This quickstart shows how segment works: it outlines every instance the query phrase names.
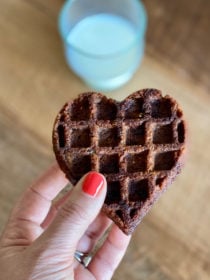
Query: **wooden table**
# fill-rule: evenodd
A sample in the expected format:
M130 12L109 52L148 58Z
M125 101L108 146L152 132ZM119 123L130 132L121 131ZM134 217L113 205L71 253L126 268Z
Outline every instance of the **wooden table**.
M164 93L169 93L179 101L183 108L188 121L190 138L188 158L186 166L183 172L178 178L171 189L163 196L143 221L134 234L125 258L117 271L113 279L118 280L130 279L161 280L201 280L210 279L210 208L209 204L210 190L210 105L209 52L210 48L209 27L210 2L206 0L187 1L160 0L156 1L144 0L149 16L149 26L147 36L147 50L145 58L139 70L131 82L121 89L107 95L122 99L131 92L144 87L154 87L162 89ZM64 1L18 0L1 0L0 31L0 171L1 178L0 197L0 225L2 230L11 208L23 189L48 167L54 160L51 142L51 132L54 118L58 111L65 101L88 89L66 66L63 55L62 47L57 30L57 16L60 8Z

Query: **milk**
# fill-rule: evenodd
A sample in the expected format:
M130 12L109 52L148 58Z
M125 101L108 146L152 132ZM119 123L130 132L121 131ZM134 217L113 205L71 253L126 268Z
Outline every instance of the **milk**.
M114 14L102 13L86 17L77 23L70 31L66 39L67 43L65 50L66 52L67 61L71 68L93 88L101 90L110 90L122 85L128 81L136 70L143 55L144 47L144 43L138 37L138 31L132 23L124 18Z

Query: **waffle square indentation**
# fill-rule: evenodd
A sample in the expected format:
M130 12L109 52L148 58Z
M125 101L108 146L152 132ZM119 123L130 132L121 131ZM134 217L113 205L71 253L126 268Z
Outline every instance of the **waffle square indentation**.
M99 147L115 147L119 145L120 139L119 131L118 127L115 127L111 128L99 128L99 144L98 142Z
M124 214L122 210L119 209L115 211L115 213L118 217L120 220L124 221Z
M161 178L157 178L155 181L155 185L159 187L160 188L162 188L163 184L166 179L166 177L159 177Z
M75 148L78 147L89 147L91 145L90 130L87 126L86 128L72 128L71 135L71 147Z
M63 125L59 125L57 128L58 137L59 141L59 146L60 148L64 148L66 144L66 142L65 129Z
M72 121L89 120L90 118L90 106L88 97L84 97L80 100L75 100L70 108L70 113L71 119Z
M109 205L110 204L119 203L119 202L121 199L121 185L119 181L110 181L112 182L107 182L107 192L106 196L105 203Z
M178 125L178 129L177 127L178 133L178 139L179 143L184 143L185 139L184 134L185 136L185 130L183 121L182 123L181 121Z
M92 156L88 155L69 154L66 156L67 164L68 166L71 171L71 172L75 178L79 179L88 172L91 171L91 157Z
M127 130L126 139L126 145L130 146L135 145L144 145L145 143L145 132L146 134L145 128L145 124L143 124L136 127L132 127Z
M111 154L107 155L101 155L99 159L99 172L106 174L111 174L120 172L119 171L119 158L118 154Z
M97 103L96 107L97 106L96 118L99 120L112 120L116 119L117 115L117 107L115 103L111 103L113 102L106 99L107 98L103 98Z
M129 184L129 201L133 201L134 202L139 201L143 202L147 200L149 198L150 194L148 179L142 179L144 180L130 181Z
M154 118L164 118L171 117L172 114L171 109L171 101L168 99L160 99L153 101L151 104L151 116Z
M173 143L173 128L172 124L164 125L159 125L157 124L154 130L153 139L153 143L156 144L168 144Z
M177 155L177 151L171 151L167 152L163 152L156 154L155 159L154 170L158 171L165 170L169 170L173 168L175 164Z
M133 119L140 118L142 116L143 112L143 102L144 104L143 98L139 98L134 100L129 100L126 102L125 111L125 118L129 119Z
M139 209L136 209L134 208L130 210L130 215L131 219L135 218L137 215L138 217Z
M146 171L147 167L147 159L148 151L144 151L140 153L138 153L128 154L127 159L127 172L131 173L136 172L142 172Z

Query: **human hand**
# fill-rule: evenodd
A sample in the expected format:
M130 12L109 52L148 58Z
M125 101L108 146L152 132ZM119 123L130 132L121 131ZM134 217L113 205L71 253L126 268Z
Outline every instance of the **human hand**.
M93 249L97 242L111 224L112 222L100 211L104 201L106 193L106 180L101 174L94 172L89 173L80 180L76 187L71 190L65 195L54 203L52 201L68 182L64 175L60 170L56 164L51 168L36 182L26 190L18 201L11 214L5 229L0 240L0 279L5 280L68 280L72 279L81 280L105 280L110 279L121 260L129 243L130 237L123 234L117 226L113 225L102 247L98 250L87 268L75 260L74 255L76 250L89 253Z

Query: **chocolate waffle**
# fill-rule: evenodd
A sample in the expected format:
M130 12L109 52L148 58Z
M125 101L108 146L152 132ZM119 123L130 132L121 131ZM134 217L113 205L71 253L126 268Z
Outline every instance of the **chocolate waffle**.
M110 99L99 93L90 92L79 95L76 99L65 104L56 118L53 130L53 146L57 161L71 183L75 185L84 174L91 170L95 170L103 174L107 181L107 195L102 209L119 227L126 234L131 234L154 203L172 182L176 176L181 170L186 139L185 140L186 129L182 111L174 99L167 95L163 97L160 91L155 89L144 89L136 92L127 97L124 101L120 102Z

